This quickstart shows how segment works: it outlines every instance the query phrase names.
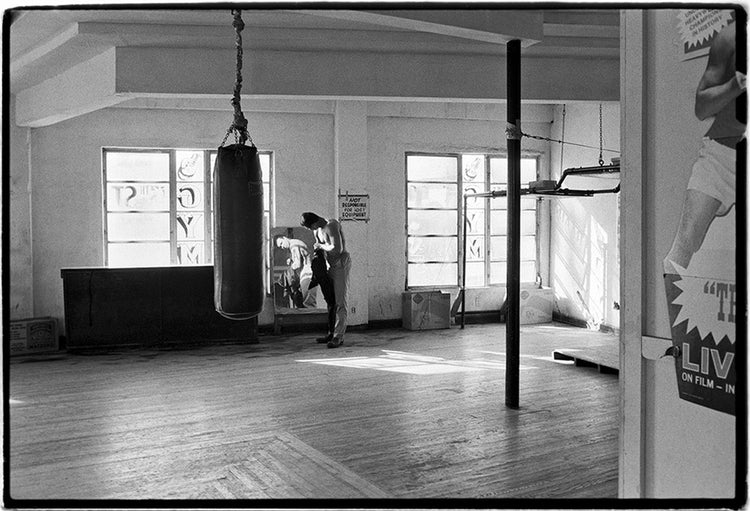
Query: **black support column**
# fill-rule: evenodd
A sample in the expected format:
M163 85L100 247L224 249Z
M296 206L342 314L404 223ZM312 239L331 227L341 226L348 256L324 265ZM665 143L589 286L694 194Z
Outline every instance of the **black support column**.
M512 40L507 43L507 131L508 169L507 212L507 303L506 334L506 407L519 408L520 323L519 304L520 280L520 196L521 136L521 40Z

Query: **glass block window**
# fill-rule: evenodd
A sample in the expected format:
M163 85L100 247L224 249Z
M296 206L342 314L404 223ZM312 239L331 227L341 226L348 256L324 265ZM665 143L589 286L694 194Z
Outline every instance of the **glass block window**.
M103 156L105 264L110 267L197 265L213 263L213 209L212 199L213 169L216 158L216 150L191 149L104 149ZM270 232L272 152L259 152L264 190L264 242L266 255L270 253ZM271 267L267 256L266 267Z
M458 198L459 194L458 159L453 156L407 155L407 287L432 286L452 286L456 284L458 276Z
M407 205L407 288L458 286L461 281L462 238L464 228L467 234L466 255L466 287L480 287L506 283L507 237L507 198L469 198L467 202L466 219L463 218L463 195L507 188L507 156L468 153L447 155L429 154L406 154ZM537 270L537 238L536 199L524 197L522 201L521 282L534 282ZM538 178L538 158L534 156L522 157L521 168L522 187Z
M493 198L488 200L490 211L490 231L489 236L491 248L490 253L489 284L505 284L507 277L507 198L503 197ZM521 196L521 233L520 256L520 282L525 283L535 281L537 272L537 199L527 196ZM490 191L507 189L507 157L489 157L490 173ZM521 158L521 187L527 187L531 181L537 180L537 168L538 164L536 158Z

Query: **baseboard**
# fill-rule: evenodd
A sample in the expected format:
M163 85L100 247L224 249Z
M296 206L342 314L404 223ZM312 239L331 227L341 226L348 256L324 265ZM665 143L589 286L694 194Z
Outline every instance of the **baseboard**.
M346 330L354 332L359 331L387 329L398 329L403 327L401 317L392 319L372 320L365 324L355 325L349 325ZM505 323L505 316L499 311L466 312L465 324ZM300 333L325 330L325 325L313 323L299 324L288 323L283 325L283 333ZM274 324L268 324L258 326L259 334L270 335L274 334ZM458 313L452 321L452 325L460 325L462 316Z
M351 325L347 325L347 331L364 331L374 329L390 329L402 327L402 321L399 317L395 319L379 320L372 320L365 324ZM326 322L311 322L309 323L287 323L283 325L283 333L291 333L320 332L326 329ZM274 335L274 324L267 324L259 325L259 333L266 335Z
M393 329L402 327L402 318L393 318L395 319L373 320L370 321L366 324L360 325L356 325L351 328L360 330L377 329Z
M490 323L505 323L505 314L501 311L479 311L467 312L463 324L470 325L478 325ZM360 332L366 330L382 330L402 327L401 317L392 319L376 319L360 325L351 325L346 328L351 332ZM309 323L305 324L284 324L284 333L300 333L318 331L325 328L324 324ZM580 328L588 328L588 324L582 320L553 312L551 320ZM272 335L274 331L274 324L258 325L258 333L265 335ZM600 325L598 331L615 334L619 334L620 329L607 325ZM452 318L451 325L461 325L461 313Z
M553 312L553 321L562 323L582 328L588 328L588 325L586 321L581 319L575 318L555 312Z
M502 310L493 311L477 311L467 312L464 320L465 324L505 323L506 317ZM365 324L347 326L348 331L358 331L402 328L402 321L400 317L395 319L372 320ZM298 333L314 331L318 331L326 326L315 324L285 324L283 330L287 333ZM553 321L562 323L581 328L588 328L586 321L553 312ZM273 334L274 324L259 325L259 332L263 334ZM599 331L618 334L620 329L607 325L600 325ZM461 325L461 314L457 313L452 320L452 325Z
M581 328L589 328L588 323L584 320L567 316L553 311L553 321L562 323ZM599 332L617 334L619 335L619 329L620 328L605 324L600 324L598 330Z
M610 325L603 324L601 325L600 326L599 331L606 333L610 333L612 334L619 335L620 331L619 327L614 327Z
M464 322L464 324L477 324L500 323L505 323L506 317L503 311L497 310L492 311L478 311L466 312ZM462 320L461 314L459 313L454 316L454 325L460 325Z

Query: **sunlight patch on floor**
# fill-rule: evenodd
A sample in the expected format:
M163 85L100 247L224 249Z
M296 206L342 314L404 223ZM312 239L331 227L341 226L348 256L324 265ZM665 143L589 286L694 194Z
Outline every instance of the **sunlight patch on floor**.
M525 355L522 354L518 357L551 362L563 365L570 365L575 364L573 360L556 359L552 356L547 356ZM491 354L501 356L505 356L506 354L502 352L486 351L480 351L480 353ZM576 349L570 351L581 351Z
M303 362L344 367L378 370L422 375L477 371L488 369L499 370L504 370L505 366L504 362L479 359L461 360L450 360L440 357L429 356L406 352L387 350L380 350L386 354L375 357L351 357L297 360L297 362ZM537 369L534 367L520 365L519 370Z

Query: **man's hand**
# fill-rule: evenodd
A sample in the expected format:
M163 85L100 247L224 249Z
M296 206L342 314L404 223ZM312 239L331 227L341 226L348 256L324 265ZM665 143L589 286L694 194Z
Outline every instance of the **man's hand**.
M741 90L746 90L746 75L738 71L736 71L736 79L739 86Z

